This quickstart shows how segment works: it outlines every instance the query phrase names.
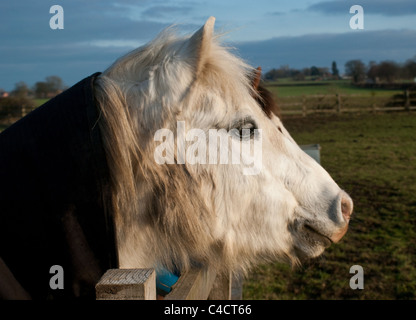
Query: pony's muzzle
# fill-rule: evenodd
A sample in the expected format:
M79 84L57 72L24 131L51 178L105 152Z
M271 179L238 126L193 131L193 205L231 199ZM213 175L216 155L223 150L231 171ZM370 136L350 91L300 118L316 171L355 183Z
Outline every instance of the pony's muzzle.
M342 215L346 222L349 222L350 218L352 214L353 208L353 202L349 195L344 192L342 192L341 199L341 211Z
M343 191L342 190L339 196L339 205L338 207L340 212L340 216L342 216L342 226L329 237L330 238L332 242L336 243L344 236L348 229L349 222L353 211L353 202L349 195Z

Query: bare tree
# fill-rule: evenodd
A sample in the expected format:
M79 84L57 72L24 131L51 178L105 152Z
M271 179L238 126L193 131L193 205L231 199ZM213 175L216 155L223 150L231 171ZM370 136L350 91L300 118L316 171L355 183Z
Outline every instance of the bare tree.
M366 67L362 61L360 60L349 60L345 65L345 71L347 75L352 77L354 83L359 83L364 81L366 76Z
M50 93L57 93L63 90L64 86L62 79L58 76L49 76L47 77L46 78L46 82Z
M65 88L64 84L61 78L57 76L49 76L44 79L47 81L40 81L35 83L33 91L34 91L37 98L45 98L57 95L58 94Z
M10 93L14 96L18 98L25 98L29 95L30 91L29 87L27 85L24 81L21 81L17 83L16 82L14 90Z
M378 74L379 78L389 83L392 83L396 79L399 74L400 68L397 63L396 63L392 61L382 61L378 66Z
M49 91L49 87L47 83L42 81L40 81L35 83L33 91L35 92L35 96L38 98L46 98L48 95Z
M403 72L405 77L408 78L415 79L416 77L416 57L415 57L412 59L407 60L403 68L404 69Z
M332 75L335 79L339 79L339 71L337 67L336 61L333 61L332 64L331 68L332 74Z
M374 61L370 61L367 73L367 77L369 78L374 82L372 83L377 83L379 80L379 76L378 69L379 65Z

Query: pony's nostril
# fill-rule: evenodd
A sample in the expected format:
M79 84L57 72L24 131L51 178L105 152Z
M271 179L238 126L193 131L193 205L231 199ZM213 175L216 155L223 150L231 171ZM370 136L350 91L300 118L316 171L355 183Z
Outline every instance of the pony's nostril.
M350 197L346 195L344 195L341 200L341 210L342 214L346 220L349 220L351 216L353 209L353 203Z

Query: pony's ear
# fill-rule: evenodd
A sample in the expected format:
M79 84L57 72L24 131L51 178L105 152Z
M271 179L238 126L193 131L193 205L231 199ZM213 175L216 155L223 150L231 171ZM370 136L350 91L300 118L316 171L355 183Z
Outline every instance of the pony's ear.
M254 77L252 81L252 85L254 90L257 90L259 86L261 79L262 68L259 66L256 70Z
M210 16L202 28L197 31L192 35L188 41L188 51L189 57L194 65L197 76L203 68L208 57L212 41L215 21L215 17Z

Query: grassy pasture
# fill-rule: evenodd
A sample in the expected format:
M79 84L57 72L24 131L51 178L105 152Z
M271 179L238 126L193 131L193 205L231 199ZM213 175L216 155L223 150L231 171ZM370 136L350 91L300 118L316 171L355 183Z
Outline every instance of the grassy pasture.
M285 80L287 81L269 82L266 83L267 88L279 98L294 97L298 97L310 95L337 94L336 93L347 95L353 95L360 96L364 98L373 97L388 97L403 92L399 90L377 89L359 88L352 85L349 80L329 81L293 81Z
M393 108L403 108L406 104L404 90L397 89L377 88L365 88L354 86L348 81L344 80L334 81L296 81L283 80L276 82L266 82L265 85L277 98L277 103L281 107L283 114L307 114L319 112L335 112L340 109L343 112L350 112L365 111L370 112L378 109ZM415 98L411 98L410 106L416 106L416 102Z
M34 99L35 105L37 107L38 107L45 103L49 100L49 98L46 98L42 99Z
M321 147L321 164L329 172L336 182L352 196L355 207L348 234L337 245L333 245L320 257L303 265L300 269L293 269L279 263L263 265L254 270L244 284L243 299L416 299L416 293L416 113L384 113L382 114L348 114L324 116L313 115L305 118L283 118L286 127L299 144L319 143ZM352 276L349 272L350 266L357 264L364 268L364 290L352 290L349 286L349 281Z

